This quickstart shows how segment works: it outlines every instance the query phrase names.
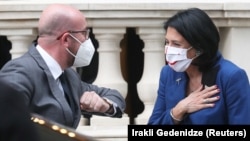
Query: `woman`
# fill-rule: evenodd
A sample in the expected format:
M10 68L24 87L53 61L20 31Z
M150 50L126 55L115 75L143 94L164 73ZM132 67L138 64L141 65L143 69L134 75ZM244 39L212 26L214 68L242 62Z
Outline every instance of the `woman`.
M162 68L159 84L158 94L152 114L148 122L149 125L178 124L200 125L217 124L250 124L250 89L248 77L245 71L228 60L224 59L218 50L220 38L219 33L215 25L208 15L203 11L197 8L192 8L179 12L164 23L164 28L166 31L166 44L165 48L166 58L168 64Z

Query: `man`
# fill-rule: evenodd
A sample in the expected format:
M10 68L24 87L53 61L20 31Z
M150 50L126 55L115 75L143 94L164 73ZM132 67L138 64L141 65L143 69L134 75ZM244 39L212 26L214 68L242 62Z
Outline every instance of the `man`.
M11 84L13 89L15 89L24 95L26 104L30 109L33 112L59 123L73 128L77 127L81 117L81 112L86 112L89 114L96 114L100 115L121 118L125 108L125 100L120 93L116 90L108 88L100 87L82 82L77 72L70 67L79 67L88 66L94 53L94 48L90 39L86 20L83 14L72 6L59 4L54 4L47 7L43 12L38 23L38 28L39 36L37 40L37 43L32 46L29 51L19 58L9 61L1 70L0 75L5 81L5 83ZM60 79L62 73L65 79Z
M0 141L36 141L40 140L38 132L34 124L31 120L31 118L30 113L28 108L25 104L22 95L19 94L16 90L11 88L10 85L6 84L0 76L0 113L1 117L0 124Z

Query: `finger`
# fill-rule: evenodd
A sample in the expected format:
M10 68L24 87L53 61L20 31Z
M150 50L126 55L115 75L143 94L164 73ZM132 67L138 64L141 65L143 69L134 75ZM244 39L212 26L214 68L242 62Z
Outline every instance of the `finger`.
M204 104L205 109L206 108L213 107L216 105L213 103L206 103L208 104Z
M220 98L220 96L214 96L216 97L207 98L207 102L209 103L213 102L211 103L218 101Z
M93 109L98 112L104 112L104 110L102 110L104 106L105 109L104 104L102 99L98 99L96 103L95 104Z
M88 106L84 104L80 104L81 110L85 110L88 111Z
M99 112L101 107L103 106L105 102L104 101L99 95L94 92L92 92L92 95L90 100L89 109L90 109L96 112Z
M218 101L220 97L218 96L214 96L216 97L207 98L203 99L202 102L204 104L212 103Z
M82 96L80 100L80 102L84 109L85 107L85 109L88 108L91 103L92 96L93 96L92 92L85 92Z
M221 91L219 89L215 89L215 90L210 91L204 94L203 97L205 98L209 98L219 93Z
M85 103L83 102L89 99L89 92L85 92L84 94L83 92L83 96L82 94L80 102L83 103Z
M210 102L209 101L208 98L204 98L206 99L202 99L202 104L206 104Z
M220 92L220 88L219 90L218 88L213 86L214 87L210 87L206 89L205 89L202 91L203 93L202 97L204 98L208 98L214 95L219 93Z
M94 111L96 111L96 106L97 100L91 99L89 106L89 110L90 109Z
M204 93L218 89L218 86L216 85L214 85L209 87L207 86L206 85L203 91Z

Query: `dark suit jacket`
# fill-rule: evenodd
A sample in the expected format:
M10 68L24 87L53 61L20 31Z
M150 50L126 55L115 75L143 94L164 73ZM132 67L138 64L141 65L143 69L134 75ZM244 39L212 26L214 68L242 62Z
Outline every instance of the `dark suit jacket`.
M31 120L31 117L30 112L28 108L25 104L23 99L23 95L19 94L19 92L14 89L11 89L11 86L3 81L0 76L0 116L1 114L0 123L0 141L36 141L40 140L38 134L38 132L34 124Z
M0 77L4 79L6 83L10 83L13 89L15 89L25 96L25 104L30 107L31 112L36 113L47 118L64 125L75 128L77 127L81 117L80 105L79 100L84 91L96 91L100 96L105 97L118 104L117 112L113 117L122 117L123 112L125 108L125 101L121 94L117 91L112 89L100 87L82 82L79 75L76 71L71 68L64 70L66 76L69 82L72 97L74 101L75 106L74 106L76 110L72 111L68 104L66 100L62 95L58 85L57 84L45 62L37 50L33 44L29 51L19 58L11 60L5 64L0 73Z

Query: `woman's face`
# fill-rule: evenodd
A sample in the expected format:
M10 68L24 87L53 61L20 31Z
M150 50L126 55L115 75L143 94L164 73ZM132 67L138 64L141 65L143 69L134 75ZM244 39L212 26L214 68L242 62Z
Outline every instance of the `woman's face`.
M166 31L165 39L166 43L166 45L178 48L182 48L187 49L191 47L191 46L186 40L176 29L172 27L168 27ZM195 50L196 49L192 48L188 51L187 56L188 58L192 58L195 57ZM166 54L166 49L165 52Z

